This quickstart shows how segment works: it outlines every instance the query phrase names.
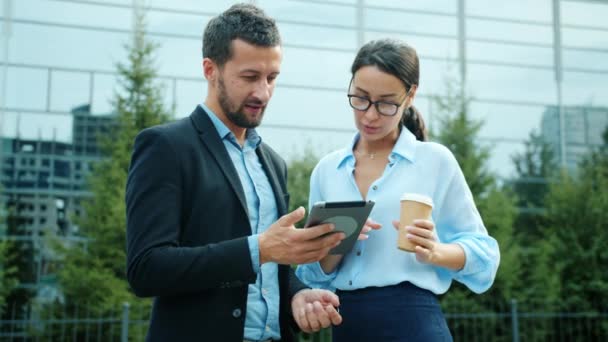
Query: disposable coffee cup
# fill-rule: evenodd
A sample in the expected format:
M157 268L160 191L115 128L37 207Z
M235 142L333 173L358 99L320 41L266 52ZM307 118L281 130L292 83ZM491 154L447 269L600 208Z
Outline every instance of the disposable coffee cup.
M398 248L405 251L414 252L416 245L407 239L408 230L406 230L406 226L412 226L415 219L430 219L433 206L433 202L431 198L425 195L413 193L404 193L401 198L400 221L398 233Z

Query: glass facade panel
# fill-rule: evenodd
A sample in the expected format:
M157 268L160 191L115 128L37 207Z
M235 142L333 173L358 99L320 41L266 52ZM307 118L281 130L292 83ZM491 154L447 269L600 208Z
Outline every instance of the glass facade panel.
M384 7L407 10L420 11L428 11L452 14L457 13L457 1L449 0L410 0L406 1L384 0L372 0L374 1L367 0L365 5L372 7Z
M562 23L566 25L572 25L591 26L601 28L608 29L608 23L605 18L608 18L608 7L605 2L600 4L600 1L561 1Z
M542 24L544 25L504 22L489 19L467 19L467 38L472 40L476 39L496 41L495 40L519 43L536 44L542 46L551 46L553 37L553 29L551 24Z
M608 94L608 74L602 73L594 73L596 74L577 72L565 72L563 78L563 98L564 104L569 105L604 106L604 107L608 106L608 97L605 95Z
M467 56L470 61L487 61L510 64L549 67L553 67L554 59L553 49L550 47L543 47L527 46L511 44L506 44L487 42L467 41Z
M87 74L79 72L69 72L55 71L51 73L52 82L51 89L55 91L50 93L50 109L54 111L59 111L68 112L76 105L86 104L90 102L89 93L89 77Z
M472 64L467 66L467 79L471 91L470 95L475 98L484 99L493 99L510 102L556 103L557 97L554 73L552 69L542 69L509 67L484 64Z
M466 0L465 3L467 15L476 16L482 16L507 19L516 20L522 20L544 22L550 23L552 20L552 0L537 0L533 1L525 0L516 0L493 2L489 2L485 0Z
M279 77L278 84L284 84L304 86L342 89L348 86L350 78L350 66L354 57L354 53L338 52L293 48L286 48L284 50L284 54L281 73Z
M604 51L608 50L608 29L583 29L566 27L562 29L562 43L565 48L574 48L597 49Z
M256 3L261 7L270 15L276 19L279 25L290 22L308 23L312 24L345 26L355 28L357 24L356 21L356 7L339 4L324 4L320 2L294 1L270 0L260 0Z
M378 9L370 9L365 11L365 29L372 30L393 31L396 33L410 33L437 35L441 37L450 38L457 36L457 19L455 16L447 15L424 14L405 11L397 11Z

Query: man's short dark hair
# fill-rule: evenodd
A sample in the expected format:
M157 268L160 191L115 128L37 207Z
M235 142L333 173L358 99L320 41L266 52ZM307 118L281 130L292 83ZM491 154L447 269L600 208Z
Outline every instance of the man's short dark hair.
M273 47L281 44L280 34L276 25L275 20L266 15L261 9L251 4L235 4L226 11L210 20L205 29L203 36L203 46L202 48L203 58L209 58L215 62L218 66L223 66L232 56L231 42L236 39L240 39L251 44L262 47Z

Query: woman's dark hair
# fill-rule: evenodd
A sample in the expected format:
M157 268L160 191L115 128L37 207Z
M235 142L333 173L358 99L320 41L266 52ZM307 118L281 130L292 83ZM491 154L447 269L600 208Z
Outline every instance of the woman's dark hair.
M402 81L408 93L413 85L419 86L419 58L414 48L400 41L391 39L383 39L369 42L360 48L351 67L351 72L353 76L360 68L367 66L375 66L384 72L393 75ZM404 110L402 114L401 123L410 131L414 134L417 140L424 141L428 139L425 123L421 115L413 105Z

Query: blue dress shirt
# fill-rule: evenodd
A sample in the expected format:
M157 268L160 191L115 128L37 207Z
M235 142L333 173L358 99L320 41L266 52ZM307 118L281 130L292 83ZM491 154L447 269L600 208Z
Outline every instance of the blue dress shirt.
M202 108L206 111L218 132L238 173L246 199L249 220L253 235L247 237L254 271L258 274L256 282L248 286L248 294L244 338L250 340L280 339L279 316L279 302L278 265L274 263L259 264L259 243L258 236L278 219L278 209L272 188L255 151L261 142L261 138L254 129L248 129L244 146L240 146L234 135L220 119L206 106L202 104Z
M437 143L417 141L408 129L403 129L388 159L388 163L381 177L371 184L366 199L376 201L369 217L382 225L382 229L370 232L368 240L358 241L353 249L345 255L338 267L330 274L324 273L318 262L299 266L296 275L309 286L329 289L352 290L373 286L378 287L393 285L406 281L439 295L447 291L453 280L459 281L478 294L488 289L494 281L500 258L497 241L489 236L476 207L472 195L454 155L445 147ZM445 268L418 262L414 254L397 249L397 233L392 224L392 220L399 220L401 195L406 192L423 194L432 198L434 202L432 216L439 241L446 243L457 243L464 249L466 260L463 269L456 271ZM359 138L357 133L349 146L325 156L315 168L311 176L309 206L318 201L338 201L363 199L354 179L355 159L352 150Z

